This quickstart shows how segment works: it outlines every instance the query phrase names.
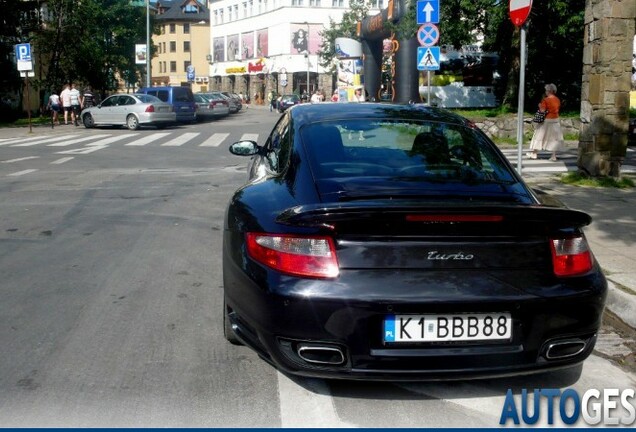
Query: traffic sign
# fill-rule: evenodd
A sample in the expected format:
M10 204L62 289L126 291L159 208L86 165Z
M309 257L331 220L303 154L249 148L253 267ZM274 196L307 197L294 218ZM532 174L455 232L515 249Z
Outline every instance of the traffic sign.
M194 66L190 65L189 64L186 70L187 72L187 81L192 82L195 80L195 70Z
M31 61L31 48L29 43L22 43L24 44L19 44L15 45L16 57L17 61Z
M434 24L431 23L427 23L420 26L417 33L417 37L420 45L426 47L430 47L436 45L439 40L440 34L438 27Z
M510 0L509 7L509 15L511 20L514 25L518 27L522 26L525 22L530 12L532 5L532 0Z
M440 70L440 47L418 47L417 54L417 69L423 71Z
M417 24L434 23L439 23L439 18L440 14L439 7L439 0L417 0Z

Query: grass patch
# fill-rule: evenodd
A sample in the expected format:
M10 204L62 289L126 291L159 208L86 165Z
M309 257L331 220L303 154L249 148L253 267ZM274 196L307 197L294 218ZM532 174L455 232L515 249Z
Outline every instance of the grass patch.
M572 172L564 174L560 178L561 182L569 185L593 187L602 187L606 188L609 187L623 189L635 187L635 183L631 178L625 177L618 178L618 179L610 177L591 177L579 172Z

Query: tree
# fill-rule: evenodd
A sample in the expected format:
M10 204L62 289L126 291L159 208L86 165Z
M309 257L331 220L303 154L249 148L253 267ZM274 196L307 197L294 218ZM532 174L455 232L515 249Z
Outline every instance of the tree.
M47 3L51 19L34 34L35 45L49 56L48 76L42 86L59 88L66 82L75 81L90 85L96 89L106 91L115 89L118 76L138 76L134 58L134 45L145 39L145 9L117 0L51 0Z
M334 59L336 55L335 50L335 39L343 37L358 40L357 31L357 23L368 15L369 7L364 0L350 0L349 4L350 9L343 13L341 22L337 22L330 18L329 27L321 32L322 42L318 53L320 60L319 62L322 67L335 71Z

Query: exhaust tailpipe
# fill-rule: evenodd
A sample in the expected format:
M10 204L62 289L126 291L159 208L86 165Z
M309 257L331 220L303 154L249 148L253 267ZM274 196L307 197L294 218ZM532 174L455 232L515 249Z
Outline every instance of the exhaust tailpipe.
M567 358L575 356L579 354L585 350L588 342L581 339L569 339L550 343L547 348L545 357L549 360L555 360Z
M297 353L300 358L309 363L315 364L334 365L342 365L345 361L345 357L343 351L338 347L318 345L298 344Z

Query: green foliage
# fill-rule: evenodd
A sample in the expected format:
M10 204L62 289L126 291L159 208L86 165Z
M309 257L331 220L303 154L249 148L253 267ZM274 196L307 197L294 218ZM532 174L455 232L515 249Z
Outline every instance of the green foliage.
M635 188L635 183L631 178L625 177L621 177L617 179L612 177L591 177L579 172L572 172L561 175L560 180L566 184L579 186L598 187L629 188Z
M342 37L360 40L357 35L357 23L368 15L369 7L364 0L350 0L349 5L349 10L344 12L342 19L339 23L330 18L329 26L321 32L322 41L318 54L320 58L320 65L325 68L335 71L334 61L335 57L335 39Z
M134 45L145 40L145 8L131 6L131 3L118 0L50 0L47 5L53 20L34 32L34 43L49 56L49 68L47 77L41 85L46 88L54 88L59 91L64 83L72 81L85 85L90 85L95 89L103 91L113 90L116 86L116 75L124 76L137 75L134 59Z

